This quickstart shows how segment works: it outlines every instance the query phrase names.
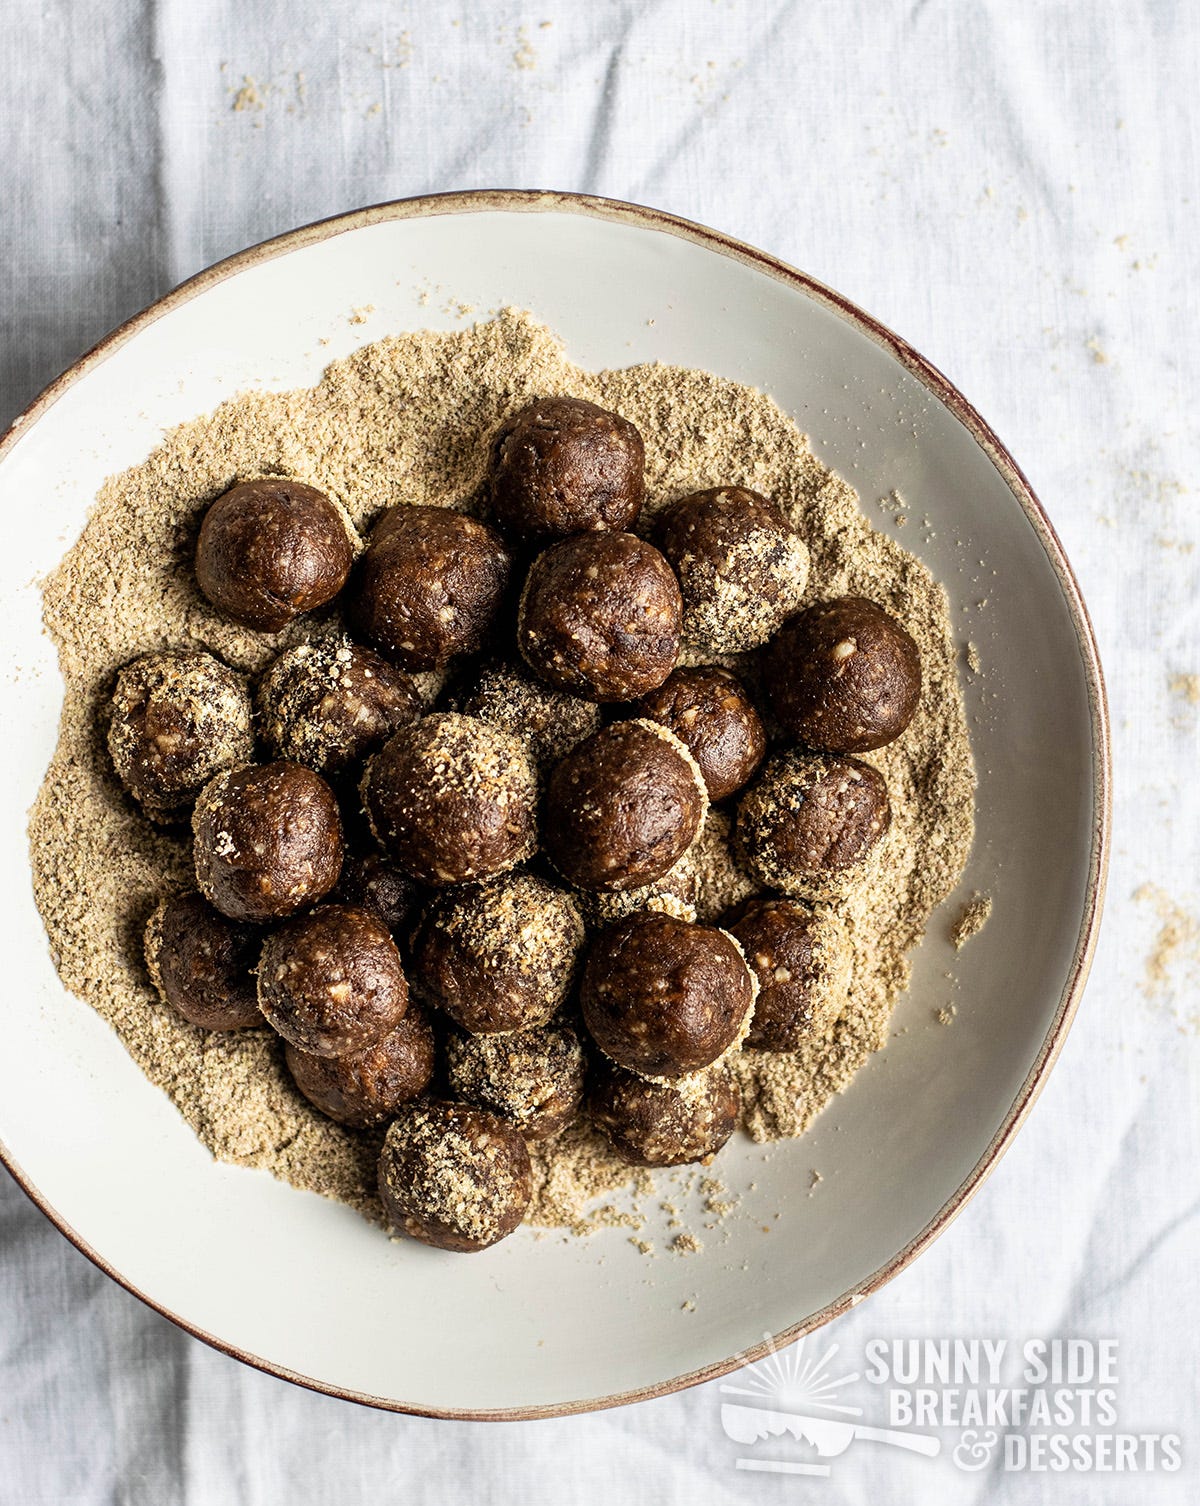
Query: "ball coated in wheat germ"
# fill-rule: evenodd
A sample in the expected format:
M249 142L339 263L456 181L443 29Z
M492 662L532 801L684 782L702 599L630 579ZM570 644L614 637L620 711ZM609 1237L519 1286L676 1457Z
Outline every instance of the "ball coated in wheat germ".
M684 856L702 828L708 802L702 774L684 745L664 727L645 718L610 724L588 737L554 767L547 779L542 818L542 841L547 857L567 880L583 889L613 891L643 887L661 878Z
M278 761L267 764L248 765L219 774L205 786L193 813L193 851L198 888L215 907L230 918L258 923L283 918L324 899L338 880L345 848L338 803L328 784L316 773L296 763Z
M616 1064L646 1077L678 1078L711 1064L741 1037L754 1004L755 983L737 944L724 932L644 910L618 922L595 939L588 952L580 995L585 1024L595 1043Z
M268 1023L291 1045L318 1056L337 1057L362 1050L390 1033L402 1021L408 1006L407 980L396 944L378 916L369 910L331 904L294 918L271 933L264 946L258 969L259 1006Z
M911 635L895 618L871 600L850 596L813 604L787 622L773 640L764 665L764 681L777 719L791 734L812 749L834 753L858 753L879 748L897 739L910 724L919 704L922 679L920 653Z
M219 772L250 760L253 752L252 708L244 678L207 652L175 650L145 654L119 670L110 707L107 740L113 766L122 784L151 819L168 824L185 818L204 785Z
M432 1102L403 1106L387 1132L379 1163L379 1191L386 1215L393 1229L437 1248L459 1252L480 1252L512 1233L524 1216L532 1196L532 1172L526 1143L517 1129L498 1116L467 1105Z
M530 566L520 603L517 632L519 652L536 675L553 686L601 703L632 700L658 687L674 667L678 653L682 606L678 581L664 556L648 543L628 533L596 532L575 534L546 549Z
M425 1011L412 1001L396 1027L377 1041L357 1051L338 1057L314 1055L287 1042L284 1057L297 1088L316 1108L339 1123L360 1129L381 1123L394 1115L401 1105L418 1096L428 1086L435 1068L435 1037Z
M420 883L439 886L482 880L506 871L533 854L536 846L537 771L527 747L516 737L478 719L450 712L433 714L397 732L368 763L361 793L373 832L392 862Z
M183 893L163 900L149 917L144 936L145 955L150 978L164 1001L191 1023L207 1030L227 1031L261 1025L254 973L263 939L260 928L232 921L216 910L197 893Z
M581 531L630 529L637 522L644 494L644 445L637 427L619 415L583 399L559 396L537 399L508 420L494 442L490 486L492 515L498 527L520 542L543 542Z
M272 633L280 631L300 615L331 602L342 590L353 562L356 539L348 516L328 496L311 486L281 478L266 478L237 484L210 505L200 528L195 559L196 580L205 597L224 615L249 628Z
M455 656L482 649L495 623L508 587L511 565L508 549L494 528L452 509L417 505L404 505L390 508L376 524L347 591L346 616L352 632L401 668L411 671L440 670Z

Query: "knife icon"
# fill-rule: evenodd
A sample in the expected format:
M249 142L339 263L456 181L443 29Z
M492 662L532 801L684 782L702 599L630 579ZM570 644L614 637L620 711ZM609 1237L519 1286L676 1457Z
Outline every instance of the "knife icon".
M923 1435L789 1412L783 1412L727 1403L721 1405L721 1422L726 1435L736 1442L748 1444L789 1433L798 1440L809 1443L822 1458L835 1457L845 1452L854 1440L877 1441L931 1457L940 1454L941 1442L936 1436Z

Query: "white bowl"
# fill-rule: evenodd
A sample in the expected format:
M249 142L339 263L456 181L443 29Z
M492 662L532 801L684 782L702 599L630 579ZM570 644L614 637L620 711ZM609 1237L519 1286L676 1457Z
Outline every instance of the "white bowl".
M789 1341L858 1302L915 1256L957 1213L1011 1138L1058 1052L1083 985L1100 908L1106 852L1108 756L1102 681L1089 623L1061 548L1020 471L967 401L914 351L843 299L769 257L708 230L635 206L552 194L480 193L387 204L299 230L212 267L116 331L48 389L0 442L0 502L7 525L0 594L8 672L3 678L6 1021L0 1064L0 1130L7 1167L64 1234L114 1278L195 1335L257 1366L326 1391L390 1408L460 1416L534 1416L615 1404L704 1380L759 1352L765 1331ZM803 1139L763 1149L740 1139L723 1153L719 1174L744 1202L702 1254L645 1260L618 1230L586 1240L517 1236L468 1260L388 1240L345 1208L284 1186L263 1173L214 1164L163 1094L145 1081L107 1025L58 983L29 887L25 823L55 740L62 685L41 624L38 581L78 533L102 478L143 459L164 429L245 388L313 384L327 361L391 330L455 325L452 303L526 306L564 337L571 357L592 368L661 358L767 388L810 435L820 457L854 482L867 505L897 487L918 519L900 536L948 587L958 624L978 644L985 669L965 685L979 775L977 846L961 890L990 892L995 907L988 927L956 958L946 938L951 901L917 954L913 990L896 1011L900 1032ZM960 1010L951 1029L931 1023L954 967ZM808 1197L811 1167L824 1179Z

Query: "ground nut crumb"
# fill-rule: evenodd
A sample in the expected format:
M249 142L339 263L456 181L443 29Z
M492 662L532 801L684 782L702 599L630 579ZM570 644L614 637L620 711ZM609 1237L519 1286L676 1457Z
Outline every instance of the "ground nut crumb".
M702 488L741 484L774 499L809 547L808 601L852 593L873 599L902 622L920 647L925 688L915 719L902 737L870 758L888 782L894 819L875 882L852 892L840 908L853 951L854 977L846 1008L825 1038L794 1054L743 1051L736 1061L745 1126L757 1140L796 1135L887 1038L890 1009L910 978L907 953L959 879L972 839L974 781L946 595L919 561L867 523L852 487L820 463L795 425L768 396L715 375L657 364L594 374L570 365L553 333L511 309L467 331L408 333L374 342L331 366L312 390L249 392L172 431L144 462L105 484L83 533L44 587L44 620L57 645L66 691L58 746L29 822L35 893L60 977L113 1025L144 1073L166 1090L205 1145L221 1160L258 1167L382 1218L373 1182L381 1134L343 1129L311 1108L290 1083L279 1044L266 1029L208 1036L160 1003L143 965L140 931L163 893L193 886L187 833L151 827L122 792L110 767L99 716L120 665L148 650L206 648L242 673L258 673L284 649L337 620L327 608L275 635L255 634L221 618L196 589L191 565L200 518L208 504L237 481L280 474L320 488L365 532L384 507L405 502L478 511L491 439L503 419L546 392L588 398L638 424L646 444L646 532L663 505ZM641 1233L637 1198L653 1194L654 1178L617 1160L584 1121L533 1152L533 1221L582 1233L613 1225ZM689 856L698 876L695 913L709 923L756 889L728 848L728 817L718 809ZM439 692L440 676L414 676L428 705ZM727 664L753 688L753 667L731 656Z
M957 949L961 949L968 941L982 930L990 917L993 903L990 896L976 893L972 896L962 909L951 929L951 939Z

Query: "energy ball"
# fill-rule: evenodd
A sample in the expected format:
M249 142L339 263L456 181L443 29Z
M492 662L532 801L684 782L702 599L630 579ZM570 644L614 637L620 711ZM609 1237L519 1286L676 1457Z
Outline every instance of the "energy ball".
M388 1130L379 1162L379 1191L387 1218L395 1230L437 1248L459 1252L481 1251L510 1234L521 1223L532 1196L532 1171L525 1141L517 1129L498 1116L470 1106L442 1103L418 1104L403 1108Z
M741 1104L740 1092L729 1068L718 1065L669 1083L651 1082L635 1074L612 1066L601 1069L587 1099L589 1116L621 1158L635 1165L660 1167L709 1162L726 1143L736 1126Z
M363 1129L390 1119L399 1107L424 1091L432 1078L435 1064L435 1037L428 1018L421 1007L412 1003L398 1025L381 1039L356 1052L337 1057L319 1056L286 1043L285 1060L297 1088L316 1108L340 1124Z
M408 987L400 956L392 937L377 915L364 909L332 904L286 922L269 936L263 948L258 971L258 1003L264 1018L288 1044L320 1057L338 1057L363 1050L396 1029L408 1008Z
M332 896L338 903L369 910L378 915L393 935L402 930L421 894L417 884L405 874L390 864L377 852L347 853L338 882Z
M743 1036L754 1004L755 982L737 943L722 930L687 923L646 909L612 926L592 943L585 966L581 995L584 1022L597 1045L616 1064L646 1077L679 1078L711 1064Z
M167 823L184 818L206 782L222 770L247 762L253 755L252 710L244 680L216 658L202 651L168 651L145 654L119 670L112 700L107 740L113 766L122 784L152 820Z
M574 978L585 932L577 907L569 895L530 873L505 876L488 884L448 892L434 899L417 929L412 946L414 979L423 994L465 1030L484 1034L525 1030L546 1023L563 1001Z
M259 684L256 700L260 729L269 754L305 765L321 774L335 775L365 758L393 732L422 715L422 702L410 678L376 654L339 635L293 647L274 661Z
M585 1059L578 1035L568 1027L524 1030L501 1035L453 1035L446 1045L448 1085L460 1099L496 1114L514 1126L529 1142L547 1139L575 1121L583 1099L585 1082Z
M786 730L812 749L834 753L857 753L880 748L900 736L910 724L919 703L922 679L920 653L914 640L895 618L869 599L849 596L811 605L784 625L771 644L764 668L764 679L776 717Z
M642 699L638 708L642 715L665 726L686 745L699 766L711 801L720 801L747 783L761 761L767 744L763 724L740 682L724 668L710 667L675 669L661 687Z
M754 1014L746 1045L769 1051L795 1051L812 1039L820 1039L840 1015L846 1003L851 974L851 954L846 930L834 912L824 907L814 910L795 900L760 898L745 903L727 923L727 929L738 940L759 985Z
M740 799L735 838L744 863L762 883L791 895L816 898L835 897L842 893L890 826L891 812L886 782L880 773L861 760L791 750L771 757L755 785Z
M750 650L764 644L799 606L808 580L809 549L771 500L742 487L722 487L694 493L674 503L657 519L656 540L679 577L683 599L682 639L685 644L706 653L732 653Z
M374 528L347 595L346 615L353 632L406 671L441 670L453 656L481 649L493 625L507 590L511 567L510 555L498 533L484 523L448 508L406 505L388 509Z
M191 1023L207 1030L235 1030L262 1024L253 972L261 945L261 934L257 928L231 921L214 909L198 893L184 893L162 900L148 919L144 940L145 956L150 978L163 1000Z
M554 767L547 782L543 811L543 842L546 853L558 871L573 884L591 890L627 890L651 884L669 871L691 846L701 828L708 804L703 778L691 754L675 735L653 721L640 719L612 724L591 735Z
M491 509L497 526L522 542L543 542L581 531L604 530L624 531L633 527L640 513L644 494L644 444L637 427L619 415L582 399L550 396L528 405L506 423L494 443L491 482Z
M298 764L281 761L221 772L205 786L193 812L193 848L198 887L219 911L235 920L263 922L285 917L324 898L338 881L343 855L343 836L338 804L331 789L320 776Z
M520 603L517 630L519 651L535 674L552 686L601 703L632 700L660 686L676 663L683 607L678 580L661 552L629 533L594 532L577 534L547 548L530 566Z
M559 760L600 725L601 713L596 703L539 682L517 666L502 664L488 667L480 675L473 690L463 705L464 712L501 728L524 741L538 765Z
M341 592L353 562L357 537L346 513L323 493L313 487L285 479L267 478L237 484L209 506L201 525L195 559L196 578L201 591L219 611L246 627L265 632L278 632L303 613L325 605Z
M434 887L484 879L508 870L532 854L536 846L537 772L526 746L510 734L479 720L454 713L438 713L398 731L369 762L362 786L362 797L373 832L391 860L414 879Z

